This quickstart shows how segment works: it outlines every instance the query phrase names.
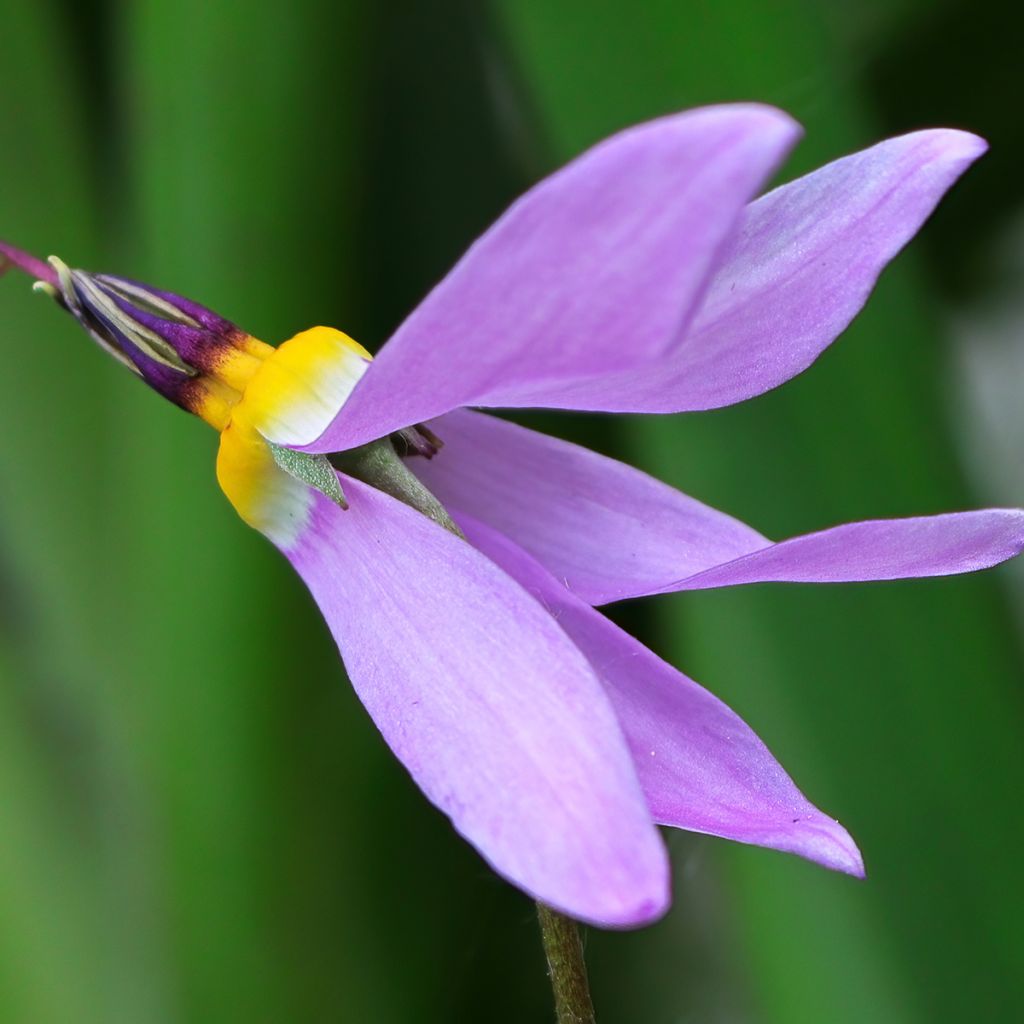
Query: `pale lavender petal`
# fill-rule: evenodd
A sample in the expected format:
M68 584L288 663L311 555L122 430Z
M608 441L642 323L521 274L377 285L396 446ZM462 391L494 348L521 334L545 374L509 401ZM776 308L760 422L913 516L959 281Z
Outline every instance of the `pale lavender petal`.
M648 812L617 720L589 664L541 605L477 550L406 506L355 480L342 478L350 508L345 512L318 493L303 534L282 549L310 588L338 644L355 689L386 740L425 793L498 871L530 894L578 918L608 927L646 924L663 913L669 899L665 851Z
M445 445L433 459L411 458L408 464L444 504L457 507L506 534L535 557L578 596L595 605L658 590L675 581L765 547L770 541L738 520L705 505L637 469L565 441L477 412L459 410L436 420L431 425Z
M798 854L836 870L862 877L863 865L856 845L842 826L810 804L753 731L728 707L569 592L537 562L509 540L463 513L456 515L471 541L546 604L598 672L626 735L651 812L659 823Z
M483 235L386 344L333 424L307 451L341 450L465 405L523 405L518 396L545 382L586 378L649 364L663 356L684 330L742 210L777 165L798 134L797 126L784 113L755 104L698 109L635 127L606 140L525 194Z
M774 388L803 371L845 329L864 304L883 268L911 238L958 177L986 148L984 141L966 132L930 129L893 139L837 161L777 189L751 204L690 328L669 357L661 363L618 371L608 362L605 373L590 380L552 382L518 394L506 404L623 412L667 413L715 408L739 402Z
M1024 511L1013 509L989 509L924 517L856 522L784 541L660 588L662 592L705 589L762 582L842 583L953 575L982 570L1017 556L1024 548Z
M446 506L456 507L506 535L540 561L563 585L589 604L598 605L647 594L765 582L853 582L950 575L985 569L1015 556L1024 548L1024 511L995 509L912 518L856 522L774 544L741 521L703 504L639 470L586 449L482 413L461 410L434 421L433 427L446 444L432 460L410 459L409 465Z

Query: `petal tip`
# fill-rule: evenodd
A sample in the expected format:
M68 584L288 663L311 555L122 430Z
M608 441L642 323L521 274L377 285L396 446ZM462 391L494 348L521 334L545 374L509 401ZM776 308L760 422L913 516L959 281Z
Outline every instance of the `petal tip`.
M989 148L987 140L975 134L961 130L947 130L946 149L949 158L965 168L973 163L987 152Z
M666 914L672 902L670 884L667 876L649 891L608 902L606 906L578 914L580 920L595 926L611 930L630 930L645 927L655 923Z
M974 513L979 516L994 517L1000 521L1000 525L1005 525L1005 532L1001 531L998 540L1002 543L993 543L990 556L982 566L997 565L1017 557L1024 551L1024 510L1013 508L984 510Z
M612 927L626 930L648 926L657 922L666 914L671 904L671 896L666 887L665 895L654 898L647 898L640 901L618 920L612 923Z
M540 898L562 912L589 925L611 930L630 930L649 926L663 917L671 906L672 896L671 866L667 850L658 837L657 845L634 851L629 863L612 870L608 884L589 884L583 892L577 890L574 898L564 900Z
M791 851L827 868L861 879L866 877L863 859L859 849L849 833L837 820L823 816L806 822L806 826L797 835Z
M803 126L790 114L780 108L764 103L751 101L734 105L735 109L748 115L766 128L772 128L795 141L804 134Z
M600 147L619 138L656 133L670 137L678 133L688 147L691 143L691 132L696 124L731 139L733 144L768 154L770 163L779 164L803 134L802 126L788 113L770 105L751 101L710 105L672 113L634 126L597 145Z
M786 111L768 104L751 101L706 107L676 116L700 115L731 120L736 128L757 136L759 140L777 147L783 156L804 134L802 125Z
M948 128L935 128L913 133L916 137L928 142L933 149L937 160L945 164L951 164L958 168L966 168L986 152L990 146L984 138L965 130Z
M833 865L827 865L835 870L860 880L866 879L866 872L863 855L847 834L848 844Z

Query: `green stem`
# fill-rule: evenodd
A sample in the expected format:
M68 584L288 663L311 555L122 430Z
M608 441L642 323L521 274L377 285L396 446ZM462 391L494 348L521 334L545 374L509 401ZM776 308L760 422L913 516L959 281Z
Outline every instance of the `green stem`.
M575 921L538 902L537 909L542 939L555 1001L557 1024L594 1024L595 1019L579 927Z
M554 996L557 1024L594 1024L594 1014L579 929L575 921L539 902L536 908ZM359 448L329 456L331 463L340 470L365 482L407 504L462 539L464 535L440 502L419 480L397 453L390 439L381 439Z

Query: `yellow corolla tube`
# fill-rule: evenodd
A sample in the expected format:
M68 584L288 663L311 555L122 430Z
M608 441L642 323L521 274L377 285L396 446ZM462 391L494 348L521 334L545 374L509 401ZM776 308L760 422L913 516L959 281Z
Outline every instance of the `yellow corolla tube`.
M245 388L243 400L256 426L264 436L280 445L300 446L316 440L337 414L368 366L371 356L364 348L341 331L328 327L318 326L300 332L271 351Z
M242 388L222 425L216 473L220 486L243 520L286 548L306 524L312 500L311 486L343 505L344 499L332 467L324 457L291 451L285 446L303 444L315 439L337 413L372 359L364 348L337 329L319 326L301 332L274 349L268 346L264 357Z
M0 254L35 275L38 287L71 313L102 347L168 399L212 425L221 435L217 464L218 483L241 517L281 547L290 548L306 526L317 490L342 508L347 508L339 477L327 456L294 450L316 440L335 418L372 361L369 352L342 332L322 325L302 331L275 348L255 338L215 312L181 296L118 277L72 269L54 256L45 264L6 246ZM404 498L419 497L418 485L389 441L357 456L350 453L349 472L374 473L379 485ZM412 426L395 434L402 450L431 457L441 444L425 426ZM438 517L435 499L430 512Z

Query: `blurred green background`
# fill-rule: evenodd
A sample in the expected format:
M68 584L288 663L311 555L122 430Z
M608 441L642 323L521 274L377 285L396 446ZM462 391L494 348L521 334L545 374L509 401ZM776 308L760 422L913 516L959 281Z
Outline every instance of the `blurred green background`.
M1023 426L1005 369L1024 345L1019 313L1023 142L1020 7L978 0L841 2L724 0L391 0L208 2L204 0L0 0L0 237L80 266L123 273L196 297L271 342L317 322L337 325L374 348L512 196L585 145L636 120L706 102L757 98L789 109L808 130L785 178L898 131L942 123L983 132L994 147L884 279L863 317L811 371L779 391L733 410L670 419L545 417L543 426L630 460L779 537L850 519L1024 503ZM530 903L494 877L416 792L352 696L312 600L267 542L240 524L214 484L212 433L146 391L12 275L0 283L0 1011L4 1024L548 1021L551 1005ZM727 700L758 730L810 797L843 820L862 845L870 879L861 884L779 854L673 833L677 902L663 923L640 933L586 935L601 1023L904 1024L1016 1019L1024 1013L1022 655L1012 567L976 577L878 586L751 588L635 603L617 613L648 642Z

